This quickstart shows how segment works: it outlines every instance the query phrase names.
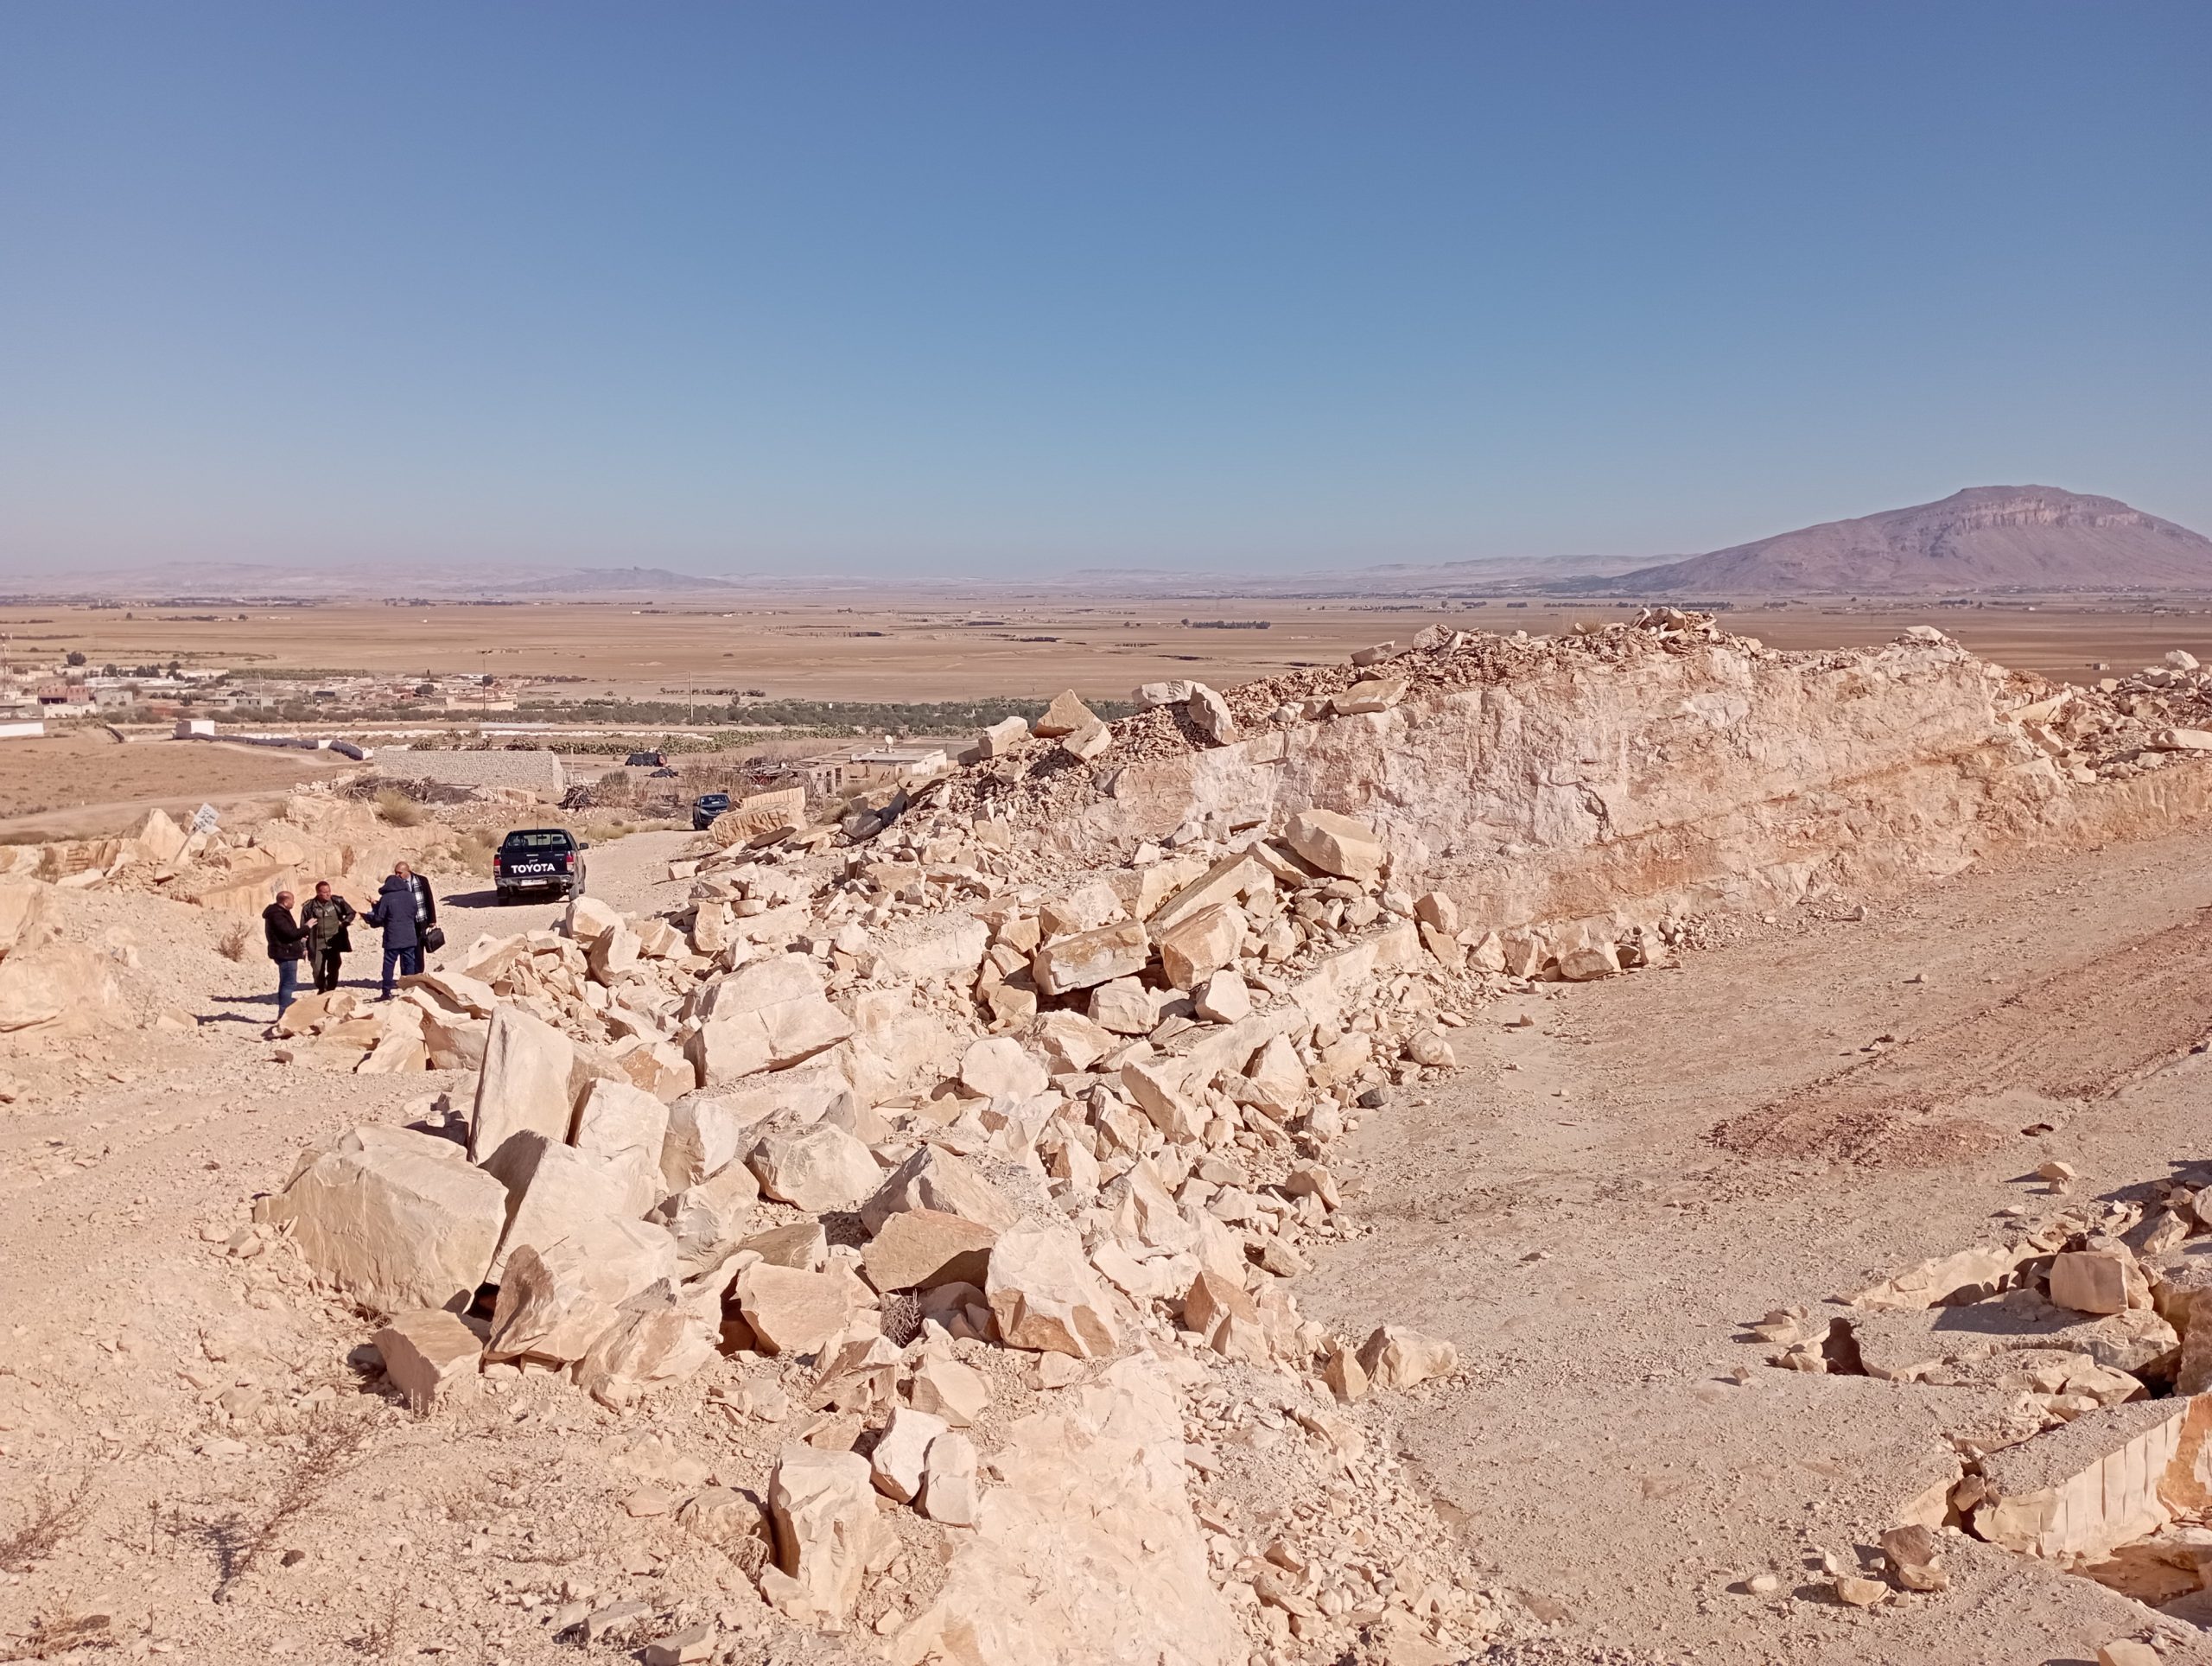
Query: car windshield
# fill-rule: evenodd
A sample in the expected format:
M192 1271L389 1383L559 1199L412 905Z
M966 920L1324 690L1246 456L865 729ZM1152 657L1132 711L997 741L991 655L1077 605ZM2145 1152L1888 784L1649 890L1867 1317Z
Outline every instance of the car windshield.
M509 849L556 849L568 848L572 843L570 835L563 830L531 830L512 832L504 840L504 848Z

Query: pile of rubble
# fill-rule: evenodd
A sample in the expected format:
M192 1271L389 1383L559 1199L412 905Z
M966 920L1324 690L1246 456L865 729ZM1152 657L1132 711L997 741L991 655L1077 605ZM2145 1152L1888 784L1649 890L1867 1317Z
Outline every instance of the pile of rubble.
M2212 675L2187 651L2173 650L2160 665L2149 666L2126 678L2103 678L2093 688L2050 687L2010 715L2025 726L2029 737L2075 780L2125 779L2168 765L2182 756L2212 753Z
M1945 1536L1964 1535L2056 1563L2196 1626L2212 1620L2212 1187L2170 1181L2139 1196L2070 1205L2034 1219L2026 1205L2008 1205L2000 1237L1916 1266L1835 1302L1845 1310L1832 1317L1800 1307L1776 1310L1749 1332L1770 1350L1768 1364L1798 1371L1871 1377L1903 1385L1963 1391L1936 1480L1901 1506L1899 1535L1910 1537L1912 1563L1891 1547L1893 1582L1906 1592L1944 1588L1937 1552ZM2038 1172L2052 1194L2069 1192L2076 1177L2070 1165L2052 1160ZM1882 1601L1894 1593L1881 1583L1847 1601Z
M1251 1643L1319 1649L1380 1628L1448 1649L1489 1631L1505 1606L1446 1554L1427 1556L1418 1587L1282 1532L1247 1544L1221 1506L1205 1526L1191 1508L1195 1428L1295 1440L1359 1495L1395 1486L1357 1421L1366 1398L1450 1376L1451 1345L1387 1324L1344 1338L1302 1315L1289 1287L1311 1246L1357 1233L1331 1151L1398 1084L1452 1067L1450 1033L1504 967L1509 944L1459 932L1447 899L1395 891L1389 854L1363 823L1317 811L1107 871L1047 885L991 830L915 812L875 849L835 851L820 837L702 849L682 920L632 921L578 898L560 932L480 941L372 1014L344 995L302 998L279 1027L295 1059L477 1071L468 1115L440 1129L362 1126L311 1150L256 1217L338 1293L386 1320L375 1339L393 1388L425 1409L505 1374L561 1372L603 1404L624 1408L711 1365L732 1416L797 1421L762 1476L760 1593L788 1618L842 1627L899 1546L888 1504L967 1534L933 1602L898 1621L893 1659L1038 1659L1071 1635L1241 1661ZM1041 1408L976 1442L1013 1353ZM1409 1552L1420 1534L1376 1532ZM1186 1424L1185 1396L1212 1408Z

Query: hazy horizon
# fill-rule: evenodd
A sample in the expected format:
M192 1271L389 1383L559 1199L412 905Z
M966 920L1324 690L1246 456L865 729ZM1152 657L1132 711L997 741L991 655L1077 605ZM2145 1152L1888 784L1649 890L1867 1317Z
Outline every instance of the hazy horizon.
M2005 482L2054 484L2212 531L2212 341L2199 299L2212 280L2211 12L2193 5L1772 8L1129 7L1089 17L998 6L619 12L570 4L299 9L232 0L192 10L97 1L0 12L0 208L15 234L0 273L0 577L162 564L639 566L721 575L1023 579L1061 569L1263 573L1480 560L1660 561Z

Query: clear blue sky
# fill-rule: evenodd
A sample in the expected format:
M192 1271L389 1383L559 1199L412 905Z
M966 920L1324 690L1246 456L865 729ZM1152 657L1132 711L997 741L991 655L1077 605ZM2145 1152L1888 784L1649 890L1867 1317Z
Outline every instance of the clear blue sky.
M1026 574L1056 563L1274 568L1501 555L1685 552L1990 483L2042 482L2115 495L2212 533L2212 3L1561 3L663 4L18 0L0 7L0 570L159 560L550 560L740 571Z

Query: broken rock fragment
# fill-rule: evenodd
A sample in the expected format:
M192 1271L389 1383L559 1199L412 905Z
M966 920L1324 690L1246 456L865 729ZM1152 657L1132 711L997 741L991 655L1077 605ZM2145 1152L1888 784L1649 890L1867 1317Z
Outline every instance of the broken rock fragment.
M1318 808L1294 815L1286 827L1286 840L1298 855L1322 871L1364 883L1376 877L1386 856L1381 840L1371 828L1351 817Z
M666 1199L652 1218L672 1233L677 1240L679 1271L688 1276L704 1269L734 1243L760 1196L760 1186L747 1167L732 1162L717 1173Z
M569 1234L543 1246L524 1243L511 1251L500 1283L487 1351L495 1360L527 1357L561 1363L581 1360L601 1335L613 1325L623 1302L675 1272L675 1241L665 1230L645 1222L603 1218L581 1224Z
M1948 1587L1948 1574L1940 1565L1939 1547L1935 1534L1924 1525L1912 1524L1889 1529L1880 1535L1880 1542L1897 1583L1906 1590L1926 1593L1938 1592Z
M885 1649L889 1666L959 1661L964 1666L1040 1666L1040 1663L1243 1663L1253 1651L1231 1609L1208 1574L1206 1545L1190 1507L1186 1448L1174 1390L1163 1365L1142 1358L1120 1361L1100 1374L1104 1380L1056 1395L1051 1410L1016 1420L992 1458L994 1475L1004 1479L977 1499L974 1534L960 1537L940 1590Z
M963 1055L960 1065L961 1082L971 1092L988 1098L1027 1099L1044 1091L1050 1081L1044 1067L1015 1040L1008 1037L988 1037L972 1043Z
M570 1086L575 1046L568 1035L515 1008L502 1006L491 1017L472 1118L468 1155L479 1163L486 1160L517 1132L535 1130L556 1143L568 1141L575 1105Z
M742 1314L765 1353L813 1353L846 1328L855 1314L874 1306L874 1295L848 1269L849 1263L834 1260L826 1271L814 1272L758 1263L747 1268L738 1275L734 1290Z
M602 1404L620 1409L643 1394L687 1377L715 1357L721 1330L722 1288L729 1277L726 1270L718 1277L703 1278L697 1286L677 1287L670 1280L660 1280L622 1303L614 1322L597 1337L576 1370L577 1385Z
M1062 692L1054 698L1046 712L1031 725L1032 733L1042 738L1055 739L1076 733L1099 721L1072 689Z
M991 1402L989 1381L982 1372L946 1353L925 1354L917 1366L909 1387L909 1397L915 1408L931 1413L955 1428L972 1425Z
M760 1574L761 1595L787 1617L801 1620L842 1620L853 1611L868 1573L884 1567L898 1554L899 1540L880 1515L868 1461L850 1452L823 1452L800 1443L783 1447L769 1486L769 1505L776 1541L775 1564Z
M1239 738L1238 727L1226 701L1219 693L1202 684L1193 684L1185 703L1185 710L1192 723L1209 739L1218 745L1230 745Z
M2054 1257L2050 1275L2050 1299L2057 1305L2091 1313L2114 1314L2129 1310L2131 1280L2141 1281L2132 1255L2123 1245L2113 1243L2107 1247L2063 1252Z
M922 1492L917 1506L926 1518L945 1525L971 1527L976 1523L979 1496L976 1451L972 1442L963 1434L948 1430L930 1441L925 1462Z
M1158 1022L1154 995L1135 976L1118 976L1093 987L1090 999L1090 1018L1099 1028L1117 1035L1144 1035Z
M1151 957L1152 944L1142 922L1125 921L1048 942L1038 950L1032 960L1032 974L1039 989L1046 995L1059 995L1142 971Z
M471 1322L446 1309L433 1309L396 1314L372 1339L388 1379L415 1411L429 1411L475 1389L485 1342L480 1322Z
M1161 933L1156 944L1169 985L1177 989L1191 990L1217 970L1234 962L1242 949L1248 922L1242 910L1231 903L1205 909L1181 920Z
M866 1145L848 1131L827 1121L797 1131L778 1130L763 1138L747 1161L765 1195L816 1214L850 1208L876 1191L883 1174Z
M1106 1296L1097 1285L1076 1231L1064 1224L1026 1221L1003 1232L992 1251L986 1292L1003 1340L1010 1347L1069 1354L1082 1359L1111 1354L1120 1340Z
M600 1158L608 1170L621 1179L625 1191L624 1213L640 1216L658 1201L662 1192L660 1160L669 1121L668 1109L657 1097L628 1083L602 1078L594 1082L578 1113L575 1141L577 1148Z
M918 1208L892 1214L863 1251L863 1267L870 1281L880 1291L928 1288L952 1282L963 1282L981 1288L985 1283L990 1252L999 1236L997 1230L945 1211Z
M935 1147L924 1146L896 1167L861 1208L862 1221L871 1232L880 1232L891 1216L907 1209L931 1209L956 1215L999 1230L1013 1225L1019 1213L1007 1198L962 1159Z
M1375 1387L1402 1389L1452 1374L1459 1366L1456 1348L1451 1343L1402 1327L1386 1326L1378 1327L1361 1347L1357 1361Z
M508 1225L486 1277L496 1283L515 1249L524 1244L545 1245L574 1232L588 1223L631 1218L643 1211L630 1208L630 1178L616 1172L599 1155L554 1141L533 1129L514 1133L483 1164L484 1171L501 1181L508 1193Z
M901 1504L912 1503L922 1491L925 1459L931 1442L950 1430L944 1419L906 1405L894 1408L889 1421L869 1456L870 1476L877 1491Z

